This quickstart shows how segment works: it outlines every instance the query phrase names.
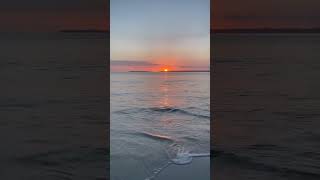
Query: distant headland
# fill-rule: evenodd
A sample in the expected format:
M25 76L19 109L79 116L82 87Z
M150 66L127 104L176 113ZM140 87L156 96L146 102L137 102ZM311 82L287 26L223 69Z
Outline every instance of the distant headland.
M153 72L151 71L127 71L130 72Z
M183 70L179 71L161 71L159 72L164 72L168 73L173 72L211 72L208 70Z
M187 70L183 71L155 71L158 72L163 72L167 73L178 72L211 72L208 70ZM130 72L156 72L154 71L127 71Z

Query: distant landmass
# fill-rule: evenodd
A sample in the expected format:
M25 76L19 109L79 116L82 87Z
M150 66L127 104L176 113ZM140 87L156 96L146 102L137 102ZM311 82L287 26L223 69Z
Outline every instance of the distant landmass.
M166 71L170 73L171 72L211 72L208 70L185 70L181 71ZM165 71L159 71L162 72L167 72Z
M239 28L237 29L210 29L211 33L320 33L320 28L311 28L307 29L301 28L278 28L280 29L274 28Z
M58 32L69 33L109 33L109 30L93 29L67 29L65 30L61 30Z
M189 70L185 71L157 71L160 72L164 72L168 73L173 72L211 72L208 70ZM154 72L152 71L127 71L130 72Z
M151 71L128 71L131 72L153 72Z

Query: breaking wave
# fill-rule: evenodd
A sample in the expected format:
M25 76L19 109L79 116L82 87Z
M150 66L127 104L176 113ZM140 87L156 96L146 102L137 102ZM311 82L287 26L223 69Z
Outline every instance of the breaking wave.
M145 180L150 180L154 179L163 171L168 167L173 164L178 165L184 165L192 163L193 159L195 158L206 157L210 157L210 153L193 153L186 149L183 145L179 143L169 136L152 133L146 132L142 132L138 134L140 134L149 138L170 141L172 142L168 147L166 151L168 157L168 161L164 164L159 167L154 169L149 177L145 178Z

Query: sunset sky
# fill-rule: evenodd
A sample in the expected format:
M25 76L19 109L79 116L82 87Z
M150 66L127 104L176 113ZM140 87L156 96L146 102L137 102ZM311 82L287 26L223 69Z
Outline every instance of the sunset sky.
M108 0L0 0L0 31L11 31L46 32L58 31L62 29L107 29L109 25L108 17L109 15Z
M320 0L211 0L211 10L212 14L211 23L211 28L217 29L220 28L262 28L266 27L271 28L305 28L320 27L319 21L320 17Z
M111 71L130 71L134 70L153 71L160 71L166 68L170 70L207 70L209 66L210 52L210 0L115 0L111 0L110 24L111 66Z

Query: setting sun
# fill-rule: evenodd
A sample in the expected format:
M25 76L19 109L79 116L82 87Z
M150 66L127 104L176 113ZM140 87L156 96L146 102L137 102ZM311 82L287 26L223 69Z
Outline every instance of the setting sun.
M168 67L164 68L165 67L161 68L160 67L160 72L169 72L169 68Z

